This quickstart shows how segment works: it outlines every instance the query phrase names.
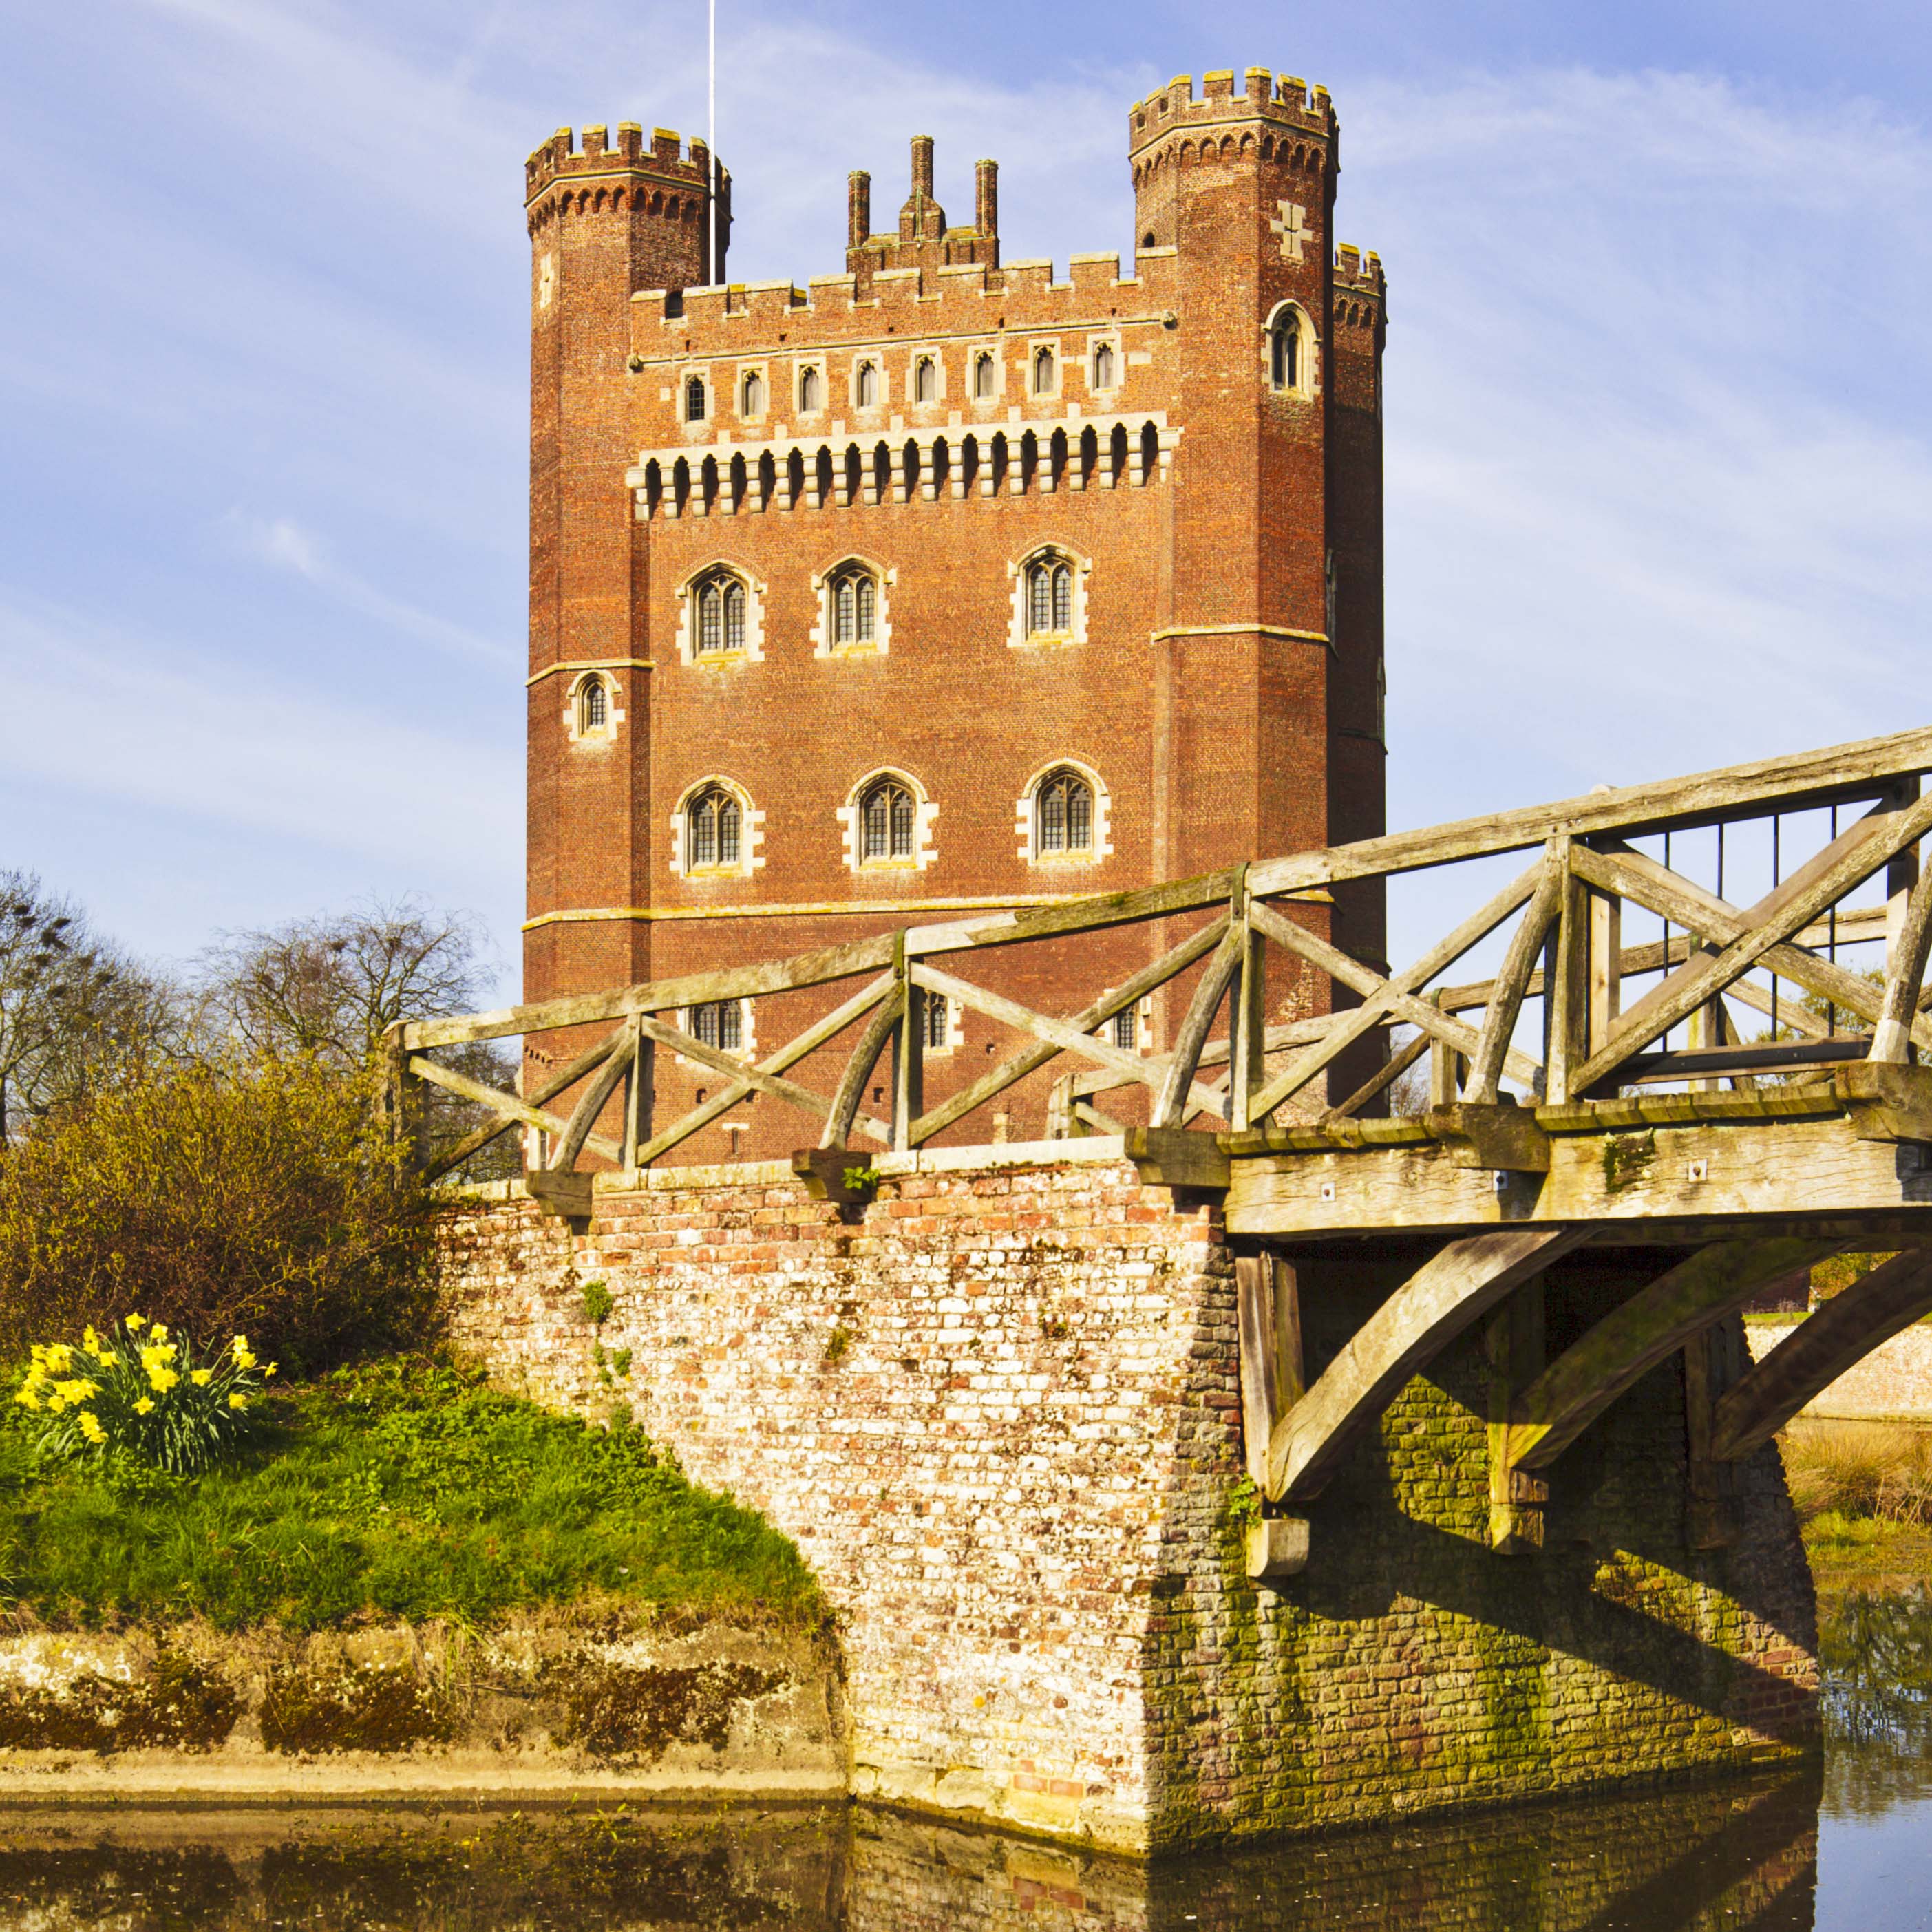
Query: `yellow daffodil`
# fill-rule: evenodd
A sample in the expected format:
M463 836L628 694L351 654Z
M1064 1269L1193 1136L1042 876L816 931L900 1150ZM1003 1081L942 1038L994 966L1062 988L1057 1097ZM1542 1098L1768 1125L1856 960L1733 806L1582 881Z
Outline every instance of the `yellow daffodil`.
M144 1318L137 1313L132 1313L126 1318L125 1325L130 1332L137 1332L143 1326Z
M172 1370L158 1366L148 1370L150 1384L158 1393L166 1394L179 1382L180 1376Z
M51 1413L58 1414L62 1412L68 1406L64 1399L57 1393L49 1398L47 1406Z
M232 1410L239 1411L244 1410L248 1406L246 1396L237 1393L230 1394L228 1399L228 1406Z
M32 1360L37 1364L44 1360L46 1352L44 1345L35 1344L32 1346L30 1352Z
M153 1412L155 1406L152 1400L143 1395L133 1406L136 1413L145 1415Z
M91 1443L97 1445L106 1442L106 1432L98 1420L91 1412L82 1412L80 1418L80 1425L85 1437Z
M212 1372L209 1370L204 1368L191 1371L191 1379L195 1386L200 1387L206 1386L212 1378Z
M278 1364L272 1360L266 1366L263 1372L265 1378L273 1377L277 1372Z
M153 1324L150 1330L151 1340L157 1343L166 1342L170 1331L165 1324L157 1323Z
M40 1406L38 1396L32 1388L24 1388L15 1396L16 1402L31 1409L38 1409Z
M48 1370L56 1373L64 1373L71 1364L72 1350L65 1344L49 1345L44 1358Z

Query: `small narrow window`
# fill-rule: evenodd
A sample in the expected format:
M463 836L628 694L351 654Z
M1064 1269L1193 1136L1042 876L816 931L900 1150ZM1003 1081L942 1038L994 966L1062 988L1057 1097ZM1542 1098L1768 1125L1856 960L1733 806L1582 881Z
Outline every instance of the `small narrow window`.
M1042 346L1036 351L1033 359L1034 389L1036 395L1050 393L1054 386L1055 373L1055 359L1053 350Z
M857 567L841 572L833 578L832 592L833 642L840 646L868 644L875 640L878 586L870 572Z
M741 413L748 418L762 416L764 407L764 384L762 375L757 370L746 372L742 380L741 397Z
M802 413L814 413L821 408L822 380L819 369L815 367L807 367L801 372L799 380L799 406Z
M914 374L914 400L920 403L931 403L937 400L937 377L935 364L931 357L921 357L916 363Z
M1093 849L1093 792L1086 781L1074 772L1062 770L1052 774L1040 784L1036 795L1036 850L1042 854L1090 854Z
M1092 386L1096 390L1110 389L1115 386L1115 353L1112 343L1102 342L1095 347L1093 356Z
M706 788L692 802L688 810L688 871L736 867L740 861L742 813L737 799L721 785Z
M976 400L989 400L994 398L995 390L995 367L993 356L990 352L982 352L975 358L974 367L974 394Z
M1109 1024L1110 1042L1116 1047L1130 1051L1136 1050L1138 1045L1137 1016L1133 1008L1130 1007L1114 1016Z
M875 406L878 401L878 377L876 366L869 361L860 364L856 375L856 401L858 407L865 408Z
M607 724L608 707L605 685L601 678L592 677L585 682L580 694L579 729L581 734L602 731Z
M1072 628L1072 572L1071 566L1063 558L1048 556L1037 559L1028 566L1026 574L1027 626L1029 634L1036 636L1070 635Z
M741 1002L734 1000L706 1004L688 1010L687 1031L701 1044L717 1051L734 1052L741 1049L742 1037L742 1012Z
M914 805L911 792L902 782L883 778L868 788L860 800L861 860L864 863L883 863L911 860L914 856Z
M706 419L707 413L706 394L704 382L700 376L692 376L688 379L685 386L686 418L688 422L700 422Z
M950 1027L950 1002L947 995L928 992L926 997L924 1014L924 1046L929 1050L944 1050L948 1044Z
M1301 387L1302 349L1299 316L1292 311L1284 312L1276 322L1270 334L1270 371L1272 386L1277 391L1294 391Z

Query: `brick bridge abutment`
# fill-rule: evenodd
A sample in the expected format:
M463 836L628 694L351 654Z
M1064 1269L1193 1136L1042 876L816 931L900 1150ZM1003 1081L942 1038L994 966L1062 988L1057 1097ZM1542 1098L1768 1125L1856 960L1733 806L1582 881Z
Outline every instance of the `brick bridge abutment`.
M500 1384L598 1419L620 1400L694 1480L758 1509L801 1546L838 1613L844 1652L854 1794L1134 1852L1743 1767L1816 1746L1816 1678L1812 1588L1774 1446L1741 1466L1738 1538L1722 1549L1693 1546L1678 1358L1652 1370L1552 1466L1545 1549L1511 1558L1489 1548L1487 1387L1480 1326L1408 1383L1307 1514L1312 1553L1301 1574L1258 1586L1246 1574L1234 1266L1214 1204L1141 1179L1114 1140L878 1156L878 1197L861 1210L813 1200L789 1168L774 1163L601 1176L588 1224L543 1216L516 1183L470 1191L452 1214L446 1251L455 1340ZM1312 1376L1400 1279L1366 1243L1338 1241L1302 1270L1301 1306ZM1550 1289L1553 1327L1568 1294L1599 1312L1619 1284L1575 1273ZM612 1298L601 1330L585 1318L584 1290L598 1280Z

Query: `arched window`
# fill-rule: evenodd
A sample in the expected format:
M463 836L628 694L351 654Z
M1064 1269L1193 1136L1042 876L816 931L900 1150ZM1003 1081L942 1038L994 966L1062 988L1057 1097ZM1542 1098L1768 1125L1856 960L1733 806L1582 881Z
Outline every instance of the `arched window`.
M901 781L888 778L874 782L862 794L859 801L860 861L863 865L910 860L914 856L915 805L912 791Z
M694 375L688 378L685 386L686 419L691 422L704 421L708 414L705 384L700 376Z
M1270 331L1270 342L1271 386L1277 391L1293 391L1301 388L1303 349L1300 318L1293 310L1284 310L1276 318Z
M914 373L914 401L929 404L937 400L937 373L935 363L931 357L921 357L916 364Z
M1114 1016L1108 1025L1109 1042L1118 1048L1130 1051L1136 1050L1138 1046L1137 1014L1132 1006Z
M720 784L705 787L692 801L687 810L687 871L736 867L740 862L742 811L736 797Z
M943 1050L948 1046L950 1017L949 996L929 992L926 993L924 1011L924 1046L929 1050Z
M1142 248L1146 249L1152 249L1156 246L1156 236L1153 230L1148 230L1143 235L1141 244Z
M841 571L833 578L831 590L832 642L839 646L869 644L876 640L878 583L872 572L856 566Z
M742 581L728 572L718 572L702 580L697 589L696 647L698 656L706 656L740 650L745 648L746 592Z
M1036 558L1028 566L1026 574L1027 630L1030 636L1066 635L1072 628L1072 570L1066 559L1052 554Z
M1048 774L1037 787L1035 796L1035 850L1041 854L1091 854L1094 848L1094 794L1090 784L1077 773L1064 768Z
M878 374L876 365L869 361L860 364L856 375L855 398L856 406L861 408L875 406L878 399Z
M742 382L740 413L747 417L755 417L763 414L764 406L764 386L763 375L754 370L746 372Z
M586 679L580 688L578 696L578 728L580 736L600 732L606 728L608 714L606 686L602 677L593 676Z
M993 399L995 392L996 370L994 358L991 352L982 352L976 356L974 365L974 394L975 400L988 400Z
M1106 390L1115 386L1116 352L1112 343L1104 341L1094 346L1092 360L1092 386L1096 390Z
M819 369L814 366L806 368L800 374L799 380L799 406L802 412L810 413L817 412L821 408L822 380Z
M1054 352L1050 347L1042 346L1035 351L1033 359L1033 388L1036 394L1049 394L1055 384L1055 359Z
M688 1010L686 1031L701 1044L718 1051L733 1052L740 1050L742 1040L742 1007L740 1000L731 1000L704 1004Z

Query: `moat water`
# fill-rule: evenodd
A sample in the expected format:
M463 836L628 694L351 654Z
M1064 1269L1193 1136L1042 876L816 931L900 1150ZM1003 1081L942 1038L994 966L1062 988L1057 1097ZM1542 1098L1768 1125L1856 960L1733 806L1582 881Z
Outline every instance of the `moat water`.
M850 1810L672 1810L534 1815L418 1808L382 1813L0 1812L0 1932L337 1932L691 1931L792 1928L807 1932L1264 1932L1342 1927L1457 1929L1457 1932L1886 1932L1932 1927L1932 1593L1906 1594L1848 1598L1824 1617L1828 1748L1823 1765L1804 1774L1539 1807L1137 1866L1025 1841Z

